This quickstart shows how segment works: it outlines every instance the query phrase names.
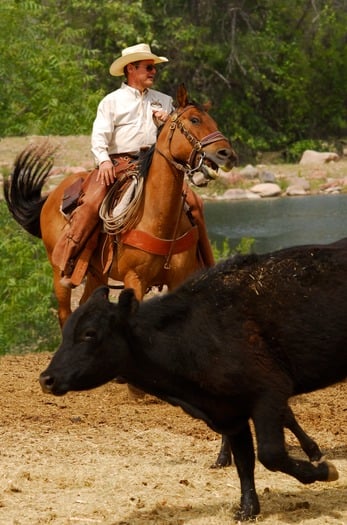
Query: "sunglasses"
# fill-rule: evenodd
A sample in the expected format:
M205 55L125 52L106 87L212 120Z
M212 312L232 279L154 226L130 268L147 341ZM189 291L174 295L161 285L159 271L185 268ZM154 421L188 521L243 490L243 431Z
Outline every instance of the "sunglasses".
M155 65L151 64L149 64L143 67L145 68L147 72L152 72L150 71L156 70L156 69ZM140 66L140 64L134 64L134 65L137 70Z

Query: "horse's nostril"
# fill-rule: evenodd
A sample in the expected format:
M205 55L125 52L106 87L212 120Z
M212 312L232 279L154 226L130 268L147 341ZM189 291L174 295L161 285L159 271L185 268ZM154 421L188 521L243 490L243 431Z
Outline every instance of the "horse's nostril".
M218 149L217 155L219 158L226 159L230 159L235 160L237 159L237 155L235 153L232 149L220 149L219 151Z
M218 151L218 155L225 158L228 158L231 154L230 150L224 149L222 149Z

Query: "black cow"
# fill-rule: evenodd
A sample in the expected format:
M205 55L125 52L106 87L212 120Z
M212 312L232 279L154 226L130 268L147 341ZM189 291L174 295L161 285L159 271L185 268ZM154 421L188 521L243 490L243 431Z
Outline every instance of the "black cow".
M64 327L62 343L48 367L39 378L44 392L61 395L70 390L92 389L119 375L142 390L183 408L187 413L206 422L213 430L226 436L232 450L241 484L241 507L237 518L243 520L252 518L260 512L254 479L255 454L249 420L253 420L259 460L271 471L282 471L305 483L337 480L338 474L333 465L326 461L315 463L290 457L285 449L284 428L289 412L288 401L291 396L316 390L343 380L347 370L347 321L347 238L333 244L295 247L263 255L237 256L193 277L173 293L139 303L130 289L122 291L118 304L108 302L108 288L98 289L91 298L71 315Z

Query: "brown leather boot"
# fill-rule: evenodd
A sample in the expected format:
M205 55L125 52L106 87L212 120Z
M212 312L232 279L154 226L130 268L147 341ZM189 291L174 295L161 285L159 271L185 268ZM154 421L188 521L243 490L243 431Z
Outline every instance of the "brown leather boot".
M61 269L64 275L70 277L73 273L75 262L81 253L99 221L99 208L103 199L108 191L108 187L96 181L97 174L98 170L94 170L88 177L83 185L83 195L80 203L71 215L70 220L67 224L62 235L58 240L52 252L52 262ZM68 285L68 281L64 279L64 284Z

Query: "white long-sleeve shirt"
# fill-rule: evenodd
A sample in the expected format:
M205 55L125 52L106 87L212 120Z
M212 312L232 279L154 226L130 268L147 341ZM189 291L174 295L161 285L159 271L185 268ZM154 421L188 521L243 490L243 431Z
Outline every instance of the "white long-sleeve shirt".
M117 153L136 152L142 147L150 146L156 142L157 128L153 118L153 111L164 110L170 114L173 109L173 101L171 97L156 90L148 89L143 93L123 82L121 87L107 95L101 100L93 126L91 141L93 145L91 149L97 164L110 159L109 155Z

